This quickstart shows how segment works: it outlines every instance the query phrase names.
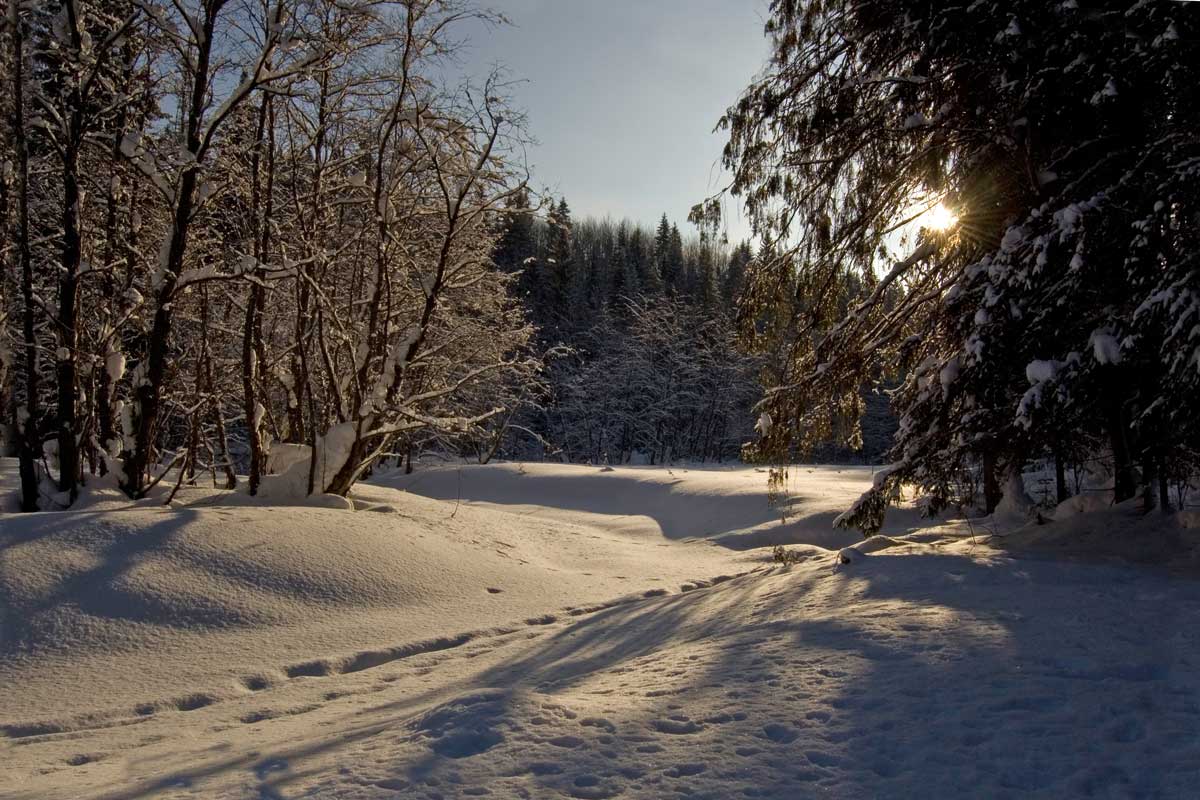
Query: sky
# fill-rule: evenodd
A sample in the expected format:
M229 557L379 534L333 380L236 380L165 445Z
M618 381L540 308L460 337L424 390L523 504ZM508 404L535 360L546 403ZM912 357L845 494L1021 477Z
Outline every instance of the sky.
M574 216L613 217L653 225L664 212L686 233L688 209L729 182L718 161L726 136L712 131L716 123L766 61L768 49L762 30L766 12L766 0L495 0L487 6L505 15L513 24L499 28L474 27L459 32L470 40L462 68L478 79L499 64L519 83L511 89L516 105L527 113L529 132L538 142L528 151L534 186L566 197ZM749 232L735 204L726 204L730 240L742 239Z

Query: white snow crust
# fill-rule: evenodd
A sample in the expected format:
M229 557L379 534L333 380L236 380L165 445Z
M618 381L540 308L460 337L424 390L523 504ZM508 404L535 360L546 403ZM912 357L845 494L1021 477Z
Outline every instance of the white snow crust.
M133 506L105 486L91 485L72 511L0 517L0 798L762 798L1191 796L1200 773L1200 586L1195 577L1195 514L1143 517L1130 506L1081 503L1057 521L1001 530L995 521L919 524L911 507L890 515L885 534L868 539L829 528L834 515L871 484L869 468L792 467L787 523L765 505L766 475L752 468L683 469L498 464L378 475L339 510L250 499L241 494L185 487L171 508L160 494ZM769 559L772 545L787 544L796 562L784 568ZM12 489L16 464L0 460L0 482Z

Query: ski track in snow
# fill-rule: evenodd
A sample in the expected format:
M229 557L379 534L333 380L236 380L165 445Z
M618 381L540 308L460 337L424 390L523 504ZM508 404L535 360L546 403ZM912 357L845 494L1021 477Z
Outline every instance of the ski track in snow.
M482 625L396 645L257 663L259 668L227 673L227 686L181 685L172 700L140 700L137 673L125 674L119 709L98 703L81 717L62 707L41 725L8 725L0 742L0 798L495 798L1096 797L1192 797L1200 774L1200 588L1194 577L1138 566L1020 557L944 533L919 537L840 565L835 550L797 546L802 562L790 567L767 566L735 546L720 551L730 569L715 580L685 580L644 590L610 576L611 598L534 613L508 625L480 618ZM516 480L504 465L479 472L479 502L464 503L465 531L488 519L509 525L500 538L517 551L539 533L495 518L496 487ZM535 478L515 500L525 512L580 526L595 507L537 507ZM713 536L760 535L766 524L756 518L736 531L707 511ZM480 596L507 599L530 588L491 576ZM594 485L594 470L558 467L551 473L556 492L571 469ZM625 536L646 537L649 531L613 519ZM636 481L668 484L669 476L647 470ZM297 651L263 638L264 655ZM12 557L10 541L0 551L0 577ZM695 497L684 497L678 514L695 513ZM165 634L158 630L135 642L143 648ZM700 480L715 493L718 470ZM803 522L792 521L793 541L803 536ZM141 654L149 676L156 653ZM57 652L44 668L65 663Z

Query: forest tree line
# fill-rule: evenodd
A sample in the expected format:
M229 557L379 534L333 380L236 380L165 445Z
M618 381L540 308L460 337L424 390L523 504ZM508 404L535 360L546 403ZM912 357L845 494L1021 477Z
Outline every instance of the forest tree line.
M736 460L756 436L754 405L762 398L761 376L767 357L748 353L738 340L737 315L747 271L758 255L748 240L731 246L723 235L685 234L664 214L653 228L626 221L586 219L574 221L565 198L547 203L543 214L532 214L528 198L519 198L497 245L495 260L504 271L518 276L515 287L537 329L543 351L550 353L539 402L531 402L498 449L505 456L605 463ZM812 456L824 460L877 462L889 445L896 425L884 393L867 393L868 412L861 444L850 448L831 441Z
M676 460L725 460L738 458L742 446L752 437L752 405L758 398L758 360L738 350L733 320L744 271L754 255L748 242L731 247L716 239L682 235L664 214L656 228L608 220L573 220L566 199L550 202L542 215L519 210L512 215L494 253L498 267L516 276L515 287L537 329L537 339L548 354L542 394L521 414L502 451L505 455L600 463L664 463ZM526 198L517 199L516 209L529 208Z

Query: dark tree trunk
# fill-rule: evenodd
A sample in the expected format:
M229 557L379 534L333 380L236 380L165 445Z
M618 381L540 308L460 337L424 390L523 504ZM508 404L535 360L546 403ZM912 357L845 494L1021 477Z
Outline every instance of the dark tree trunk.
M237 481L229 451L227 435L220 400L215 388L211 351L208 345L207 332L209 328L209 306L207 289L202 286L201 305L201 326L205 337L202 341L201 359L202 369L202 385L209 398L209 408L214 420L217 443L217 456L221 460L226 479L226 488L232 490L236 488Z
M1169 487L1169 482L1162 462L1160 459L1158 474L1158 483L1159 503L1162 513L1167 514L1172 512L1173 510L1170 500Z
M21 510L37 511L39 494L36 461L40 454L38 361L35 334L33 275L29 240L28 185L29 169L24 114L23 25L19 17L17 3L9 2L8 9L12 83L12 113L10 121L17 180L16 189L17 218L15 236L16 252L21 275L22 313L22 336L25 403L18 415L19 433L18 461L21 490Z
M186 125L185 145L190 153L197 156L196 160L183 169L180 178L165 260L155 293L156 308L150 333L146 377L135 391L134 448L123 465L124 479L121 487L130 497L141 498L147 490L147 470L151 461L167 363L168 345L172 329L172 300L185 255L198 178L201 122L207 96L211 50L217 8L215 4L205 15L200 36Z
M1142 482L1141 492L1142 496L1142 509L1145 514L1153 511L1156 505L1156 492L1158 481L1157 469L1158 465L1158 460L1151 451L1147 451L1143 459Z
M985 507L985 513L990 514L994 512L1002 498L1002 493L997 472L997 460L995 454L989 451L983 455L982 464Z
M264 366L262 356L262 316L265 292L261 282L252 275L246 309L243 336L243 396L250 456L248 491L250 495L256 495L265 467L265 455L261 430L259 393L262 382L260 378ZM262 185L261 164L270 105L270 94L264 91L259 109L251 162L251 230L256 267L264 261L269 240L269 212L271 188L269 178L265 192Z
M1112 391L1108 404L1108 430L1113 462L1114 490L1114 502L1120 503L1133 497L1137 489L1133 474L1133 469L1128 442L1123 402L1118 393Z
M257 392L259 365L255 340L261 333L261 308L263 300L262 288L256 283L252 283L247 303L244 323L242 355L243 369L243 399L250 458L248 477L248 491L251 496L256 494L264 467L260 416L257 411L259 404Z
M1056 448L1054 453L1056 493L1057 502L1061 503L1067 500L1070 496L1066 481L1064 460L1060 450Z
M6 311L15 309L18 290L12 265L9 258L10 248L10 187L8 177L0 174L0 299ZM0 455L15 456L17 451L17 397L15 389L16 375L11 366L0 365L0 430L7 430L12 435L0 438Z
M78 160L77 142L70 141L65 144L63 162L63 244L60 268L58 316L56 321L58 350L56 357L57 399L57 436L59 468L58 487L73 503L77 496L80 467L77 409L77 381L76 358L77 346L78 272L81 255L81 243L79 225L79 203L80 197L77 172ZM71 139L75 139L81 122L80 113L76 107L71 125ZM80 99L73 97L73 104L77 105Z

